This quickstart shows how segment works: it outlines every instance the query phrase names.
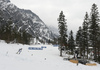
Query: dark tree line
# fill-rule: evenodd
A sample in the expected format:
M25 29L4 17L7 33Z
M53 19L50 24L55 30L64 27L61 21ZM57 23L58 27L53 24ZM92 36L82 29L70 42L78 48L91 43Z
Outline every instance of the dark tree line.
M89 47L93 47L94 59L95 61L99 61L97 60L100 59L100 43L99 45L100 41L100 28L99 24L100 22L98 8L96 4L93 4L91 9L90 16L89 18L87 11L86 14L87 15L85 15L82 27L79 27L79 30L77 31L76 38L76 44L80 47L80 51L81 51L80 53L81 55L83 50L83 55L87 57L88 60L89 48ZM85 54L86 53L88 54Z
M89 29L88 31L89 25L89 20L88 13L86 12L83 23L82 27L79 27L79 30L76 35L76 43L80 48L80 53L82 56L82 50L83 52L83 56L85 56L86 51L87 53L88 54L88 47L89 33ZM87 51L85 50L86 48L87 50ZM88 55L87 56L88 59Z
M63 48L61 47L65 46L66 48L66 50L71 50L71 54L73 54L75 49L75 46L78 46L79 48L79 52L81 56L82 54L83 58L83 59L87 59L85 58L89 59L88 54L89 56L90 50L89 52L90 48L88 47L92 47L94 49L92 50L94 54L93 57L94 55L94 60L97 61L99 61L100 63L100 18L97 5L95 4L93 4L91 10L90 15L88 15L87 11L86 13L83 21L82 28L80 25L79 29L76 34L76 40L74 40L73 33L73 31L70 31L69 38L67 35L67 27L66 23L65 16L63 13L63 12L62 10L59 16L58 21L59 36L58 41L59 41L58 45L59 43L61 49ZM62 50L61 51L60 49L60 56L62 56ZM67 40L68 38L68 42Z
M12 42L13 43L19 43L26 44L30 44L30 40L32 36L24 30L22 32L21 28L18 32L18 26L13 23L11 19L5 20L1 15L0 17L0 39L3 40L4 40L8 43ZM0 13L1 14L1 11Z

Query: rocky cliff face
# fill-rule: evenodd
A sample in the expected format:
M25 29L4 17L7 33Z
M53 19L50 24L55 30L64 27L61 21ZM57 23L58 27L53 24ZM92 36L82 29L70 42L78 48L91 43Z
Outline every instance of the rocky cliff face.
M5 19L8 20L10 17L14 23L14 27L16 24L18 27L18 32L21 28L21 30L26 30L27 32L28 33L32 35L34 37L38 37L39 39L50 40L48 39L52 39L57 36L53 34L52 31L50 31L43 21L39 18L36 14L29 10L20 9L10 2L10 0L0 0L0 11L3 13L1 14L0 15L1 16Z

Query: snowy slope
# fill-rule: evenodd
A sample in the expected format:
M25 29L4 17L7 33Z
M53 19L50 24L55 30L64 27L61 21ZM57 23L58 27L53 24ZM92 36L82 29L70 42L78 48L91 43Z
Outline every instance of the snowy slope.
M57 47L53 47L52 45L24 45L18 44L20 45L16 44L7 44L3 42L0 42L0 70L100 70L100 66L98 63L97 66L87 66L80 64L77 66L77 65L70 62L66 60L67 61L65 61L62 59L66 57L61 57L59 56L59 52ZM45 46L48 48L44 48L43 50L28 50L28 47L42 47L40 46ZM17 52L19 48L23 48L22 53L20 54L16 54L16 52Z

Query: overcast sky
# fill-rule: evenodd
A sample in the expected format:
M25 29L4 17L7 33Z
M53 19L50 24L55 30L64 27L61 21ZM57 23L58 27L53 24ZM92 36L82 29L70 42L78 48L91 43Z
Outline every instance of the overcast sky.
M9 0L18 7L24 9L29 9L39 16L43 21L46 25L51 25L57 28L58 27L58 23L57 18L58 18L61 11L63 11L65 15L66 20L67 19L66 23L67 22L69 32L71 30L73 30L75 33L78 29L80 25L81 26L83 22L84 17L86 12L88 12L88 14L90 14L91 8L93 3L97 4L97 6L100 14L100 0Z

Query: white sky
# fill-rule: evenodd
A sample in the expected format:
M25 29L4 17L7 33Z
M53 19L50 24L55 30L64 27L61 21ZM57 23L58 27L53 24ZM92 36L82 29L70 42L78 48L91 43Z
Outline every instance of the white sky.
M63 11L65 15L66 20L67 19L66 23L67 22L69 32L71 30L73 30L75 33L78 29L80 25L81 26L83 22L84 17L86 12L88 12L88 14L90 14L91 8L93 3L97 4L97 6L100 14L100 0L9 0L18 7L24 9L29 9L39 16L43 21L46 25L51 25L57 28L58 27L58 23L57 18L58 18L61 11Z

